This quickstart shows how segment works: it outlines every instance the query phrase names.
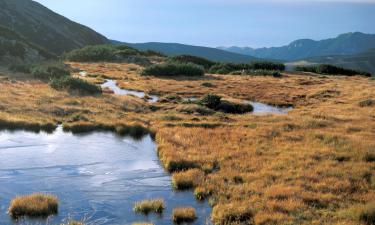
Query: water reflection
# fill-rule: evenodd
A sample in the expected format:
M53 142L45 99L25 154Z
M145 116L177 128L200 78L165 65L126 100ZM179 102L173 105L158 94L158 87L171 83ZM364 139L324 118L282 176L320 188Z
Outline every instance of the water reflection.
M207 224L209 220L210 208L207 203L196 202L191 192L174 192L171 187L171 178L162 168L156 155L155 144L150 136L146 136L142 139L136 140L129 137L119 137L112 133L100 132L77 136L70 133L64 133L60 127L52 134L41 133L37 134L23 131L11 132L6 131L0 132L0 213L0 224L12 224L13 222L6 213L10 200L17 195L28 194L34 192L45 192L52 193L58 196L60 200L59 214L50 218L49 224L59 224L65 217L80 220L85 219L91 224L130 224L136 221L148 221L158 224L171 224L171 212L174 206L192 206L197 209L198 220L192 224ZM147 198L156 198L161 197L165 199L168 208L162 216L151 215L147 217L132 212L133 202ZM46 224L46 221L28 220L20 223L35 224Z

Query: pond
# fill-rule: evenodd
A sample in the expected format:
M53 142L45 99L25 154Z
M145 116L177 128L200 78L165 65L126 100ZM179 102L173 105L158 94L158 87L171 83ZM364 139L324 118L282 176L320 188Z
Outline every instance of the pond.
M51 193L58 196L60 202L58 215L48 218L48 224L59 224L66 218L84 220L90 224L131 224L138 221L149 221L159 225L172 224L171 217L171 212L174 207L183 206L191 206L196 209L198 218L193 224L198 225L209 224L211 209L207 202L197 202L191 192L175 192L171 186L171 177L162 167L157 156L155 143L149 135L137 140L130 137L121 137L109 132L96 132L83 135L75 135L63 132L61 126L52 134L41 133L37 134L24 131L10 132L6 131L0 131L0 224L4 225L16 223L10 219L6 212L10 201L17 195L29 194L35 192ZM133 212L133 202L149 198L163 198L166 203L166 210L161 216L155 215L144 216ZM25 219L18 224L46 224L46 220L37 220Z
M155 95L146 95L144 92L140 91L129 90L120 88L117 84L116 81L107 79L106 82L101 85L102 88L108 88L114 92L114 94L119 95L133 95L138 97L141 98L149 97L148 101L151 103L154 103L158 101L159 97Z

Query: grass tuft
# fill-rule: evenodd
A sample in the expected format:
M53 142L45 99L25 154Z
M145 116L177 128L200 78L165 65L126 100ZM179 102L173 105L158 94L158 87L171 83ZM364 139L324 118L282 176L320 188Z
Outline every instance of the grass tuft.
M165 207L165 204L163 199L148 199L150 200L146 200L140 201L135 203L134 207L134 211L137 213L149 214L151 212L160 214L164 211Z
M360 212L359 216L359 220L362 222L363 222L368 225L374 225L375 223L375 202L372 202L365 206L364 207Z
M34 193L34 194L22 196L18 196L11 201L8 211L9 215L14 218L18 218L23 216L36 217L47 217L54 214L57 214L58 210L58 200L56 196L38 193Z
M172 216L172 218L173 222L178 224L183 223L187 223L192 222L197 218L195 209L191 207L180 207L182 208L177 208L173 209Z
M190 170L179 172L174 173L172 176L172 184L175 189L180 190L184 190L193 188L199 185L204 179L204 172L199 169L190 169Z
M213 223L219 225L240 224L253 224L253 220L254 214L252 209L246 204L241 204L231 203L229 204L217 205L213 208L212 217Z

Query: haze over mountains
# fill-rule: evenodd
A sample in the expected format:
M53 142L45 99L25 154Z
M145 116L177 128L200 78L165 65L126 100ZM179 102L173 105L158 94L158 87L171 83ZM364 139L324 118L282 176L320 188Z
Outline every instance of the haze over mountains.
M342 34L335 38L332 38L319 41L315 41L310 39L301 39L292 42L288 45L280 47L263 48L237 47L236 46L230 47L219 47L220 49L236 53L248 55L260 58L271 59L275 59L289 61L293 61L308 58L319 56L338 55L344 55L357 54L368 50L375 47L375 34L366 34L358 32L348 33Z

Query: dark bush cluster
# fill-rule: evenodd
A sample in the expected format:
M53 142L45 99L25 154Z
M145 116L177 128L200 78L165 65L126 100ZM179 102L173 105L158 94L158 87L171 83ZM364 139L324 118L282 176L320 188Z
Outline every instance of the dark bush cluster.
M169 60L173 62L186 63L193 63L202 66L207 70L211 68L215 63L207 59L200 57L189 55L178 55L180 56L175 56L170 58Z
M223 63L218 63L212 66L209 71L210 73L219 74L228 74L233 73L246 74L251 72L252 71L284 71L285 69L285 65L281 63L269 62L265 61L263 62L254 62L246 64Z
M52 79L50 83L51 87L58 90L68 90L68 91L73 93L85 95L89 95L100 94L102 91L100 87L78 78L74 78L69 76L67 76L60 78Z
M155 64L145 68L142 73L142 75L164 76L204 76L204 68L201 66L191 63L181 63L170 62L166 63L160 64Z
M87 46L81 49L74 50L64 55L65 60L80 62L89 62L108 61L112 61L123 60L130 56L163 56L159 53L154 51L149 50L145 51L140 51L134 48L124 45L97 45L93 46Z
M331 65L325 64L320 64L322 65L310 66L299 66L295 67L295 71L310 72L319 74L334 75L342 75L351 76L360 75L364 76L371 77L371 74L367 72L349 69L344 69L346 68Z
M207 94L201 99L199 103L204 106L210 109L216 110L217 111L221 111L226 113L237 114L242 114L250 112L254 111L253 110L253 106L249 104L244 104L231 102L222 100L221 97L213 94Z

